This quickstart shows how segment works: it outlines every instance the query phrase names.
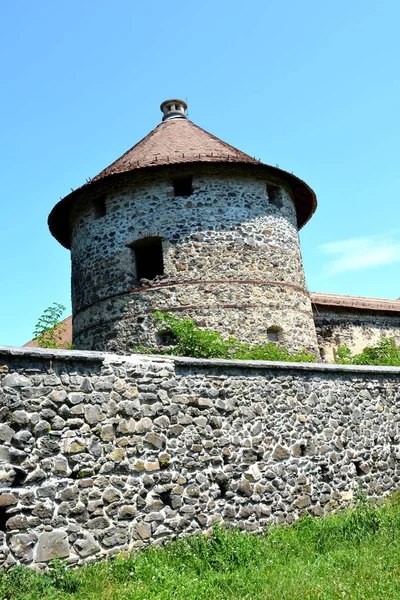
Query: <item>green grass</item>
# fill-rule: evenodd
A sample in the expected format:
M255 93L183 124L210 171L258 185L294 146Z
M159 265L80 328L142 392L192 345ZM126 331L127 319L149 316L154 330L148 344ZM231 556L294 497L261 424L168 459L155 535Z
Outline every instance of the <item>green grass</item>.
M378 508L364 503L340 513L318 519L310 517L302 518L293 525L274 527L268 535L252 535L216 528L211 537L197 536L174 542L164 546L143 551L127 559L118 558L77 569L67 568L59 562L45 575L37 575L25 568L18 567L1 576L0 599L15 600L217 600L350 600L400 600L400 503L393 499Z

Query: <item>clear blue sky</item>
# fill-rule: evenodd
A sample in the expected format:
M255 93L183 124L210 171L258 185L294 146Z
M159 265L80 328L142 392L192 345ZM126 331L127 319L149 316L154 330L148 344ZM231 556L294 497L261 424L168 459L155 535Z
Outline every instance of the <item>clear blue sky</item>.
M188 99L190 119L205 129L264 162L295 172L315 190L319 203L316 214L300 233L308 286L313 291L393 298L400 297L400 173L399 166L400 116L399 40L400 4L397 0L338 0L329 3L318 0L202 0L182 2L118 0L20 1L2 0L0 7L0 51L2 92L0 96L1 244L0 344L19 345L29 340L40 313L54 301L65 304L70 312L70 254L53 239L47 229L47 214L58 200L103 169L160 122L159 103L172 96Z

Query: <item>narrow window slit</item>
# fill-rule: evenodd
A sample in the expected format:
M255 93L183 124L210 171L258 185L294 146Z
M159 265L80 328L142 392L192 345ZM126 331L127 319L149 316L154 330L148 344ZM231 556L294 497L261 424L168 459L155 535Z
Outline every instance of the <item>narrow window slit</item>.
M268 197L268 199L270 203L278 208L281 208L282 206L281 192L279 186L276 185L271 183L267 183L266 185L266 189Z
M106 214L106 199L104 195L93 200L94 211L95 215L95 219L103 218Z
M267 330L267 336L268 342L277 343L277 342L281 342L283 338L283 331L281 328L277 327L269 327Z

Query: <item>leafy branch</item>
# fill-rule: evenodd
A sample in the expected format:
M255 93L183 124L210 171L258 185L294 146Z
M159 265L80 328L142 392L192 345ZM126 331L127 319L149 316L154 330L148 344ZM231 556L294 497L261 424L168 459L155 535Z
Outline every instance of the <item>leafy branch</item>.
M39 318L35 326L33 334L36 342L38 343L39 347L56 349L57 348L71 349L73 345L63 342L63 337L66 331L66 325L60 321L60 319L66 308L64 305L54 302L52 305L45 309L43 313Z

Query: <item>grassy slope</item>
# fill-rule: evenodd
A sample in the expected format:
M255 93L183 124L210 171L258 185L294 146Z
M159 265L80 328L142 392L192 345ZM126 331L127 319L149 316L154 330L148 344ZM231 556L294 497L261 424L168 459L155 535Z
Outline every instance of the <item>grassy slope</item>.
M163 548L148 550L128 559L116 559L76 570L66 569L61 563L46 576L39 576L20 568L3 575L0 585L0 600L29 600L178 600L324 600L349 599L398 600L400 596L400 504L392 501L376 509L364 504L340 514L327 516L321 519L302 518L295 525L276 527L269 535L257 536L216 529L210 539L200 536L174 542Z

